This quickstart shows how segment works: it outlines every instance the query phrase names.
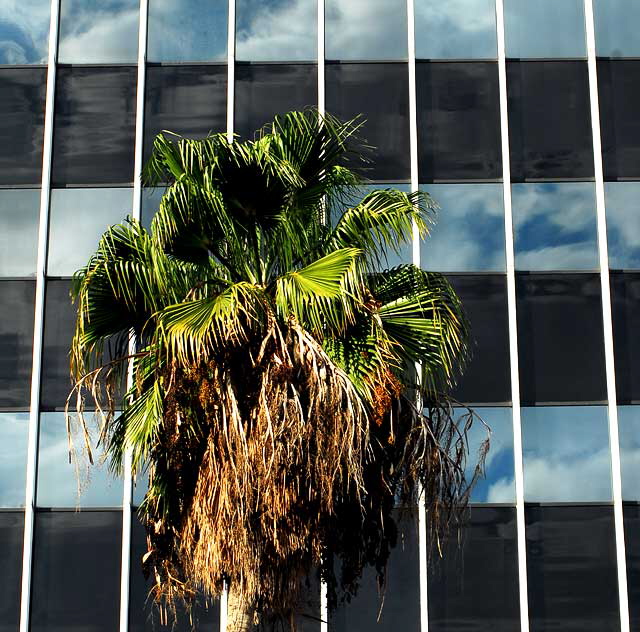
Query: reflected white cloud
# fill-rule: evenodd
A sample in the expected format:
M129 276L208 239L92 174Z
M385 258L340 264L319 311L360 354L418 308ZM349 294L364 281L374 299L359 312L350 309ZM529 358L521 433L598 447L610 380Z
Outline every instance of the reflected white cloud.
M3 0L0 4L0 64L39 64L46 63L48 51L48 38L50 22L50 0Z
M40 190L15 189L17 190L0 190L0 276L14 276L18 277L35 276L37 253L39 206L40 196Z
M0 508L14 508L23 507L25 503L26 468L29 413L0 413Z
M608 234L608 248L610 268L619 269L640 269L640 182L613 182L605 184L606 211Z
M640 24L640 3L636 0L594 0L594 14L596 34L596 51L598 56L607 57L640 57L640 37L638 37L638 24Z
M632 501L640 501L640 406L618 406L619 434L622 477L622 494L623 500Z

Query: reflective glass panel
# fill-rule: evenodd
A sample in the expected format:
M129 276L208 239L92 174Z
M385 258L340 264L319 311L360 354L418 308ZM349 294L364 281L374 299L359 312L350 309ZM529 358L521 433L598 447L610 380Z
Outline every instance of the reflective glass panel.
M214 61L226 59L227 51L228 0L149 0L147 57L149 61L155 62L166 61Z
M609 265L610 269L640 269L640 183L630 182L607 182L605 188Z
M435 225L430 229L430 234L421 244L421 267L428 270L448 272L505 271L504 209L503 185L490 183L476 184L466 183L464 184L428 184L421 187L428 192L439 206Z
M4 0L0 6L0 64L46 64L48 53L48 40L50 25L50 0Z
M640 4L635 0L593 0L595 26L596 34L596 54L600 57L640 57L640 40L638 33L637 26L640 22Z
M416 66L419 168L421 181L472 179L499 179L502 175L499 104L498 65L492 62L419 62Z
M327 64L326 69L326 111L345 121L362 114L365 122L358 134L374 148L370 157L372 164L367 164L359 169L366 177L375 180L389 181L408 180L410 176L409 143L408 64ZM359 165L351 164L352 169Z
M450 0L438 3L431 0L416 0L415 5L415 35L416 57L420 59L491 59L497 57L497 53L495 0Z
M519 0L504 0L506 49L507 58L565 58L586 57L585 22L583 0Z
M68 511L64 512L36 512L33 560L30 632L60 632L64 631L101 632L112 632L118 629L120 602L120 576L122 515L120 511L102 512L79 512Z
M558 406L554 407L523 407L521 411L522 421L524 472L524 493L526 502L607 502L612 500L611 473L607 408L603 406Z
M132 190L128 188L111 189L107 188L79 188L77 189L53 189L51 195L48 259L47 272L49 276L71 276L80 268L85 265L98 246L99 239L109 226L123 221L127 216L132 214Z
M2 280L0 284L0 407L8 407L28 409L30 398L30 390L35 302L35 281L14 281Z
M37 254L40 191L36 189L0 189L0 276L27 277L35 277Z
M515 509L506 507L471 507L469 524L462 527L460 543L456 537L449 538L446 542L442 558L435 552L433 556L428 586L429 620L429 630L437 632L457 632L468 631L517 632L520 628L516 525Z
M640 501L640 488L638 484L640 480L640 406L618 406L618 420L622 481L622 498L626 501Z
M46 83L46 68L4 68L0 67L0 122L0 185L17 185L30 184L40 186L42 166L42 156Z
M619 632L620 628L616 565L613 507L607 506L525 507L527 551L527 567L530 632L548 632L552 630L567 632Z
M137 63L139 27L139 0L62 0L60 8L60 24L58 54L58 61L62 63Z
M137 69L129 67L62 67L57 70L52 178L53 184L114 184L131 182L133 177Z
M512 206L515 237L515 260L516 270L591 270L599 268L594 184L587 182L570 183L524 183L512 185Z
M23 545L24 512L0 512L0 559L2 563L2 589L0 593L0 632L15 632L19 630L20 614Z
M151 188L145 188L142 190L141 207L141 222L146 229L150 231L152 220L159 208L160 202L165 191L165 188L161 187L153 187Z
M236 0L236 59L243 61L316 61L318 47L317 30L317 19L318 15L317 0Z
M0 507L4 508L23 507L25 502L26 467L27 459L27 443L29 419L29 412L20 413L0 412Z
M632 630L640 629L640 506L636 504L631 505L623 505L626 561L630 617Z
M509 132L512 180L521 181L528 179L569 179L593 177L594 169L587 63L582 61L509 61L507 65L507 77L509 124Z
M325 0L325 55L327 59L336 60L397 60L406 59L408 55L406 2L402 0L350 0L346 2L339 0Z
M606 400L605 368L600 281L598 274L521 274L516 274L518 342L519 351L520 393L523 404L594 402Z

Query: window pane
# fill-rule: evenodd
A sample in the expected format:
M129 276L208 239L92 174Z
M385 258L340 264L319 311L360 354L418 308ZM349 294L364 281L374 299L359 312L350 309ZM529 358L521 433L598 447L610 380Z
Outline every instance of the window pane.
M0 119L2 123L0 127L0 185L34 184L40 187L42 164L42 154L46 85L46 68L0 68Z
M456 0L438 3L427 0L417 0L415 4L415 35L416 57L420 59L491 59L497 57L496 23L495 16L495 0Z
M35 281L0 281L0 407L11 407L28 409L30 398L30 386L32 359L35 300Z
M640 629L640 505L623 505L627 573L629 605L631 624L630 629L635 630Z
M537 0L533 3L529 0L505 0L505 28L507 57L516 58L557 58L586 57L585 22L583 0Z
M157 62L164 61L214 61L227 59L228 0L149 0L147 57L149 61Z
M318 47L317 30L317 0L288 0L277 2L265 2L261 0L236 0L236 59L243 61L316 61Z
M525 507L527 550L527 567L530 627L531 632L547 632L552 629L567 632L616 632L620 630L614 529L613 507L577 506L573 507Z
M640 183L630 182L613 182L605 184L606 211L609 264L610 269L640 269Z
M574 183L525 183L512 185L512 204L515 235L515 258L516 270L591 270L599 268L595 199L595 187L593 183L578 182Z
M163 195L166 189L163 187L142 188L141 209L141 222L148 231L151 231L151 225L153 218L157 212Z
M37 254L40 190L34 189L0 189L0 276L28 277L35 277Z
M598 274L521 274L516 277L518 335L520 382L520 392L523 404L575 402L596 402L606 400L605 367L600 283Z
M0 507L5 508L23 507L25 503L25 496L28 430L29 420L29 413L13 413L1 412L0 417Z
M0 517L0 558L2 565L3 588L0 592L0 632L15 632L19 629L20 611L23 543L24 514L20 512L1 512Z
M428 592L429 632L452 632L490 630L494 632L517 632L520 628L516 525L515 509L504 507L497 508L471 507L470 523L462 529L460 543L454 535L447 540L442 559L436 553L431 563L432 572L429 576Z
M235 110L234 131L245 139L253 139L255 131L272 120L276 114L284 114L291 110L302 110L307 107L317 107L317 66L311 64L245 65L237 65L235 72Z
M618 419L622 482L622 498L626 501L640 501L640 490L637 485L640 478L640 406L618 406Z
M512 180L517 181L546 178L569 179L593 177L594 171L587 63L580 61L512 61L507 63L507 79Z
M56 89L53 166L52 177L53 184L114 184L131 182L133 178L136 94L137 69L125 67L108 68L84 67L64 67L58 69Z
M327 64L326 69L326 111L345 121L362 114L365 122L358 134L374 147L372 157L374 162L359 169L369 179L391 181L408 180L410 176L409 139L408 66L404 64Z
M432 196L439 206L436 223L431 229L430 234L421 244L421 267L428 270L448 272L505 271L504 206L503 188L501 184L486 183L480 184L464 184L428 184L421 187Z
M407 58L407 25L406 2L402 0L350 0L346 2L339 0L325 0L325 54L327 59L336 60L399 60Z
M60 8L60 26L58 52L58 61L62 63L124 63L137 61L137 55L139 28L139 0L62 0Z
M48 40L50 24L50 0L30 0L26 2L18 0L4 0L0 8L0 64L46 64L48 53Z
M35 521L34 558L32 577L31 632L45 632L77 630L84 632L112 632L118 629L120 593L120 575L122 515L120 511L107 512L69 512L37 512Z
M521 411L522 419L525 502L606 502L612 500L611 468L607 408L602 406L560 406L556 407L523 407Z
M637 26L640 22L640 4L635 0L593 0L596 35L596 54L600 57L640 57L640 40L638 36Z

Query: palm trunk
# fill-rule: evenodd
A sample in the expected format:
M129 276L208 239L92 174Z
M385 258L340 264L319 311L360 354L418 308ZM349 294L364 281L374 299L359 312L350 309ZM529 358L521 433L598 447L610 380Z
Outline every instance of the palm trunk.
M254 628L254 614L253 609L244 602L231 587L228 594L227 615L227 628L225 632L251 632Z

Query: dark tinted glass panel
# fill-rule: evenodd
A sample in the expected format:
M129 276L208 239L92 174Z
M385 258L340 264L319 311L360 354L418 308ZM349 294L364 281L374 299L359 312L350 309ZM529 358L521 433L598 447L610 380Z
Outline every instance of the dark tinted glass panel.
M640 22L640 4L635 0L593 0L596 35L596 54L601 57L640 57L640 39L638 35L637 26Z
M520 388L523 404L600 401L606 400L605 367L600 282L597 274L520 274L516 276Z
M458 387L454 392L454 398L466 403L478 403L507 402L511 400L506 278L501 275L450 275L449 280L461 299L471 327L471 344L472 358L466 369Z
M5 508L23 507L25 503L25 493L29 413L22 413L0 412L0 507Z
M598 60L598 79L604 177L608 180L614 180L618 178L640 178L640 120L637 115L640 104L640 60Z
M145 188L142 190L141 209L141 221L144 227L150 231L152 220L159 208L160 202L165 191L164 187L154 187L150 188Z
M462 528L460 544L455 536L446 541L442 559L435 555L432 561L428 593L429 615L429 630L437 632L451 632L491 630L497 632L518 632L520 628L516 529L515 509L472 507L469 524Z
M622 483L622 498L626 501L640 502L640 487L637 483L640 479L640 406L618 406L618 421L621 467Z
M137 69L124 67L112 68L99 68L63 67L58 70L56 86L54 144L52 180L54 184L92 184L125 183L133 180L134 145Z
M4 0L0 7L0 64L43 64L47 62L50 21L50 8L51 4L49 0L32 0L28 2L22 2L18 0Z
M548 632L552 630L567 632L613 632L620 631L615 549L613 507L581 506L557 507L529 507L525 509L527 552L528 587L530 632Z
M620 403L640 402L640 338L638 334L640 325L640 273L611 273L611 281L614 343L617 397Z
M145 156L148 157L155 136L164 129L192 138L203 138L211 132L217 133L226 131L227 72L226 66L151 66L147 68L146 87L145 130Z
M607 231L609 263L610 269L640 269L640 182L610 182L605 184Z
M6 189L0 191L0 276L11 276L18 277L35 276L37 255L40 190L36 189Z
M0 120L2 124L0 128L0 185L23 184L35 184L39 186L41 181L43 136L46 87L46 69L34 68L0 68Z
M36 516L34 542L30 631L35 632L59 632L73 630L85 632L112 632L118 628L120 593L120 571L122 514L118 512L38 512Z
M30 383L32 360L33 335L35 300L35 281L0 281L0 407L15 407L27 409L30 401Z
M244 138L253 138L255 131L272 120L276 114L284 114L291 110L301 110L307 107L317 107L317 66L309 64L297 65L237 65L235 72L235 112L234 131Z
M2 589L0 593L0 632L16 632L19 628L21 591L24 514L20 512L2 512L0 516L0 566L2 574Z
M624 520L625 543L630 619L630 629L635 630L640 629L640 506L636 504L623 506Z
M416 67L418 122L419 163L420 179L424 182L447 179L492 179L501 177L501 153L499 103L498 68L497 63L438 63L420 62Z
M326 69L326 111L346 121L361 114L366 121L359 133L374 148L372 156L373 164L367 165L361 169L368 178L393 181L409 179L410 174L409 151L409 139L408 68L406 64L327 64Z
M512 61L507 64L507 77L510 145L512 180L550 178L567 179L592 177L594 172L587 63L580 61Z

